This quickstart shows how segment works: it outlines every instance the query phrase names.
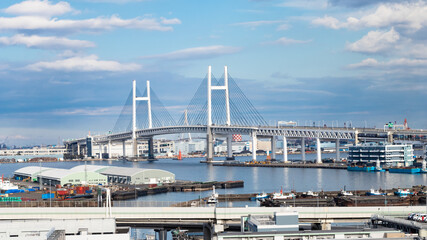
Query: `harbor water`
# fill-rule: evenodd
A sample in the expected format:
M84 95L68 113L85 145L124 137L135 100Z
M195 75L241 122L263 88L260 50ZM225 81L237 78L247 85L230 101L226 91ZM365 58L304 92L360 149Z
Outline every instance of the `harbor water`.
M385 172L351 172L346 170L336 169L294 168L245 167L217 166L213 166L210 164L199 163L202 158L184 158L183 160L161 159L155 162L136 162L107 160L101 161L87 161L87 164L100 165L109 165L127 167L161 169L173 172L178 180L203 181L224 181L243 180L245 185L244 188L225 189L217 189L218 194L274 192L279 192L282 187L284 191L295 190L299 192L308 191L322 191L320 190L330 191L343 189L344 187L348 190L389 188L396 187L410 187L416 185L427 184L427 174L400 174ZM139 197L138 201L167 201L176 202L192 200L209 196L211 192L206 191L202 192L170 192L162 194ZM40 163L10 163L0 165L0 173L8 177L12 176L14 171L20 168L28 166L40 166ZM70 162L47 162L41 163L42 167L71 168L78 165L84 164L84 161L74 161ZM231 206L241 206L255 204L244 202L233 202ZM306 154L307 161L316 159L316 154ZM236 160L243 161L250 161L252 157L237 157ZM301 155L289 155L289 159L296 160L300 160ZM335 154L322 154L324 158L335 157ZM257 156L260 160L265 159L265 156ZM346 157L345 152L340 155ZM281 159L280 155L276 158Z

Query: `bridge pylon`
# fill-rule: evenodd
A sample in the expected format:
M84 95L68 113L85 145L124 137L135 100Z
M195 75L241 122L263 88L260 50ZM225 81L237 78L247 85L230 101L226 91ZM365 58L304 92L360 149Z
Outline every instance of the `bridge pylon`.
M228 70L227 66L224 66L224 85L220 86L216 85L217 86L212 86L212 77L211 66L208 66L208 70L207 93L207 142L206 140L207 146L207 151L206 158L207 162L211 162L213 159L213 138L211 128L212 124L212 91L216 91L223 90L225 93L225 97L226 119L226 125L229 126L231 125L230 102L229 92L228 75ZM231 148L232 148L231 141L232 136L228 134L227 139L227 159L233 159Z
M137 158L138 156L137 143L137 138L136 133L137 129L136 124L136 115L137 101L147 101L148 117L148 128L152 128L152 119L151 102L150 85L150 81L146 81L147 92L147 96L145 97L137 97L136 92L136 80L133 80L133 91L132 96L133 94L132 101L132 139L133 157ZM152 142L152 137L151 140Z

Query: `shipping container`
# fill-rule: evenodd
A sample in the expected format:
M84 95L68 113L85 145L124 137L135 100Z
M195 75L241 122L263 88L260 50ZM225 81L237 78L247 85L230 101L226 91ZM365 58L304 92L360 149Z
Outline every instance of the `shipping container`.
M54 198L55 195L52 193L48 193L46 194L42 194L42 199L50 199Z

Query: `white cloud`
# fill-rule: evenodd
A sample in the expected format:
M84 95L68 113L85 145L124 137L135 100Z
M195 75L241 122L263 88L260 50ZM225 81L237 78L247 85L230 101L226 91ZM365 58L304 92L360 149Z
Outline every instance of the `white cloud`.
M167 25L181 24L181 21L179 19L175 18L171 19L167 19L162 17L161 19L161 23Z
M317 25L318 25L334 29L338 29L342 27L342 25L339 20L333 17L331 17L326 15L322 18L317 18L312 21L312 24Z
M392 26L406 29L412 31L416 31L427 26L427 3L423 1L419 1L415 2L405 2L389 4L391 3L380 4L373 13L366 13L362 16L358 18L352 17L347 18L346 21L340 21L333 17L326 16L322 18L317 18L312 21L313 24L327 27L335 29L344 28L349 28L356 29L373 27L380 28L388 27Z
M113 115L114 116L119 114L123 107L118 106L115 106L111 107L98 107L90 108L70 109L58 109L51 112L55 115L67 116L68 115L77 115L94 116L98 116Z
M396 47L396 43L399 41L400 37L399 33L394 30L392 27L390 31L371 31L361 39L353 43L347 45L347 49L351 51L365 53L378 53L385 52L392 49Z
M27 47L41 48L50 49L61 49L66 48L71 49L86 48L95 46L95 44L89 41L79 40L73 40L61 37L49 36L39 36L35 35L29 36L22 34L18 34L11 37L0 37L0 44L5 45L24 45Z
M68 32L93 31L110 30L116 28L128 28L159 31L168 31L173 30L172 27L162 25L158 20L151 18L147 18L143 19L139 18L127 19L122 19L117 16L112 16L108 18L102 17L79 20L64 20L52 19L36 16L19 16L10 18L0 17L0 30L10 30L23 31L28 30L51 31L64 31Z
M236 47L217 45L212 46L200 47L181 49L183 50L174 51L169 53L142 57L143 58L149 58L160 59L173 60L196 59L206 58L210 58L222 55L232 54L237 52L241 50L241 48Z
M372 70L377 74L379 70L389 74L400 74L406 77L412 75L427 76L427 59L415 59L403 58L393 59L386 61L381 62L372 58L368 58L358 63L352 64L351 63L348 67L352 69L361 69Z
M132 63L123 64L115 61L98 60L98 56L94 55L88 56L77 56L65 59L58 60L50 62L43 62L43 61L28 65L25 69L33 71L53 70L57 71L76 72L82 72L105 71L110 72L131 71L135 71L140 69L142 67L138 64Z
M370 67L375 67L379 65L379 63L376 59L370 58L369 58L362 60L360 63L350 64L349 67L352 68Z
M60 2L53 4L48 0L28 0L10 6L2 11L9 14L17 15L36 16L44 16L46 17L62 15L73 11L69 3L65 2Z
M283 37L279 39L274 41L264 43L266 44L270 44L285 45L283 46L294 44L302 44L311 42L311 40L299 40Z

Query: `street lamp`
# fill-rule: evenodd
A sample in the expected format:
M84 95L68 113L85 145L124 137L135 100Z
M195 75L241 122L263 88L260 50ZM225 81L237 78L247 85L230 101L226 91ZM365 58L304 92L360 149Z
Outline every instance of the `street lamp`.
M49 193L50 207L51 207L52 192L51 191L51 180L49 180Z

